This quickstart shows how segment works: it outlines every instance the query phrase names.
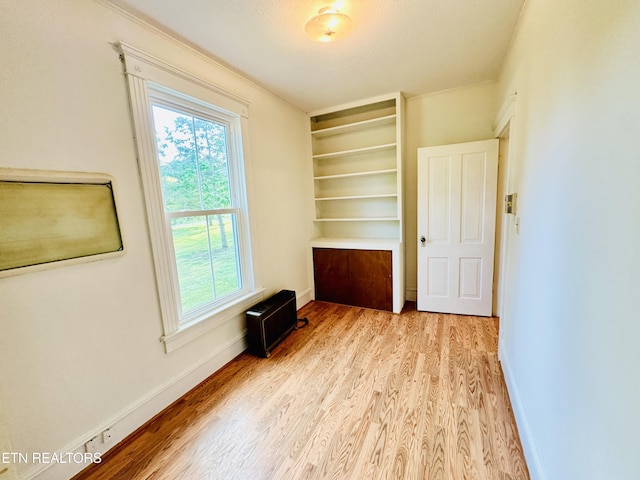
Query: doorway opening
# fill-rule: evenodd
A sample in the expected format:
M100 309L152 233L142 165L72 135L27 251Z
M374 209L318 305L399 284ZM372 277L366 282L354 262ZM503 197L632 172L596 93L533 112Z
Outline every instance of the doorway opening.
M506 286L506 264L508 243L507 226L508 220L505 213L505 195L509 192L508 185L508 181L509 177L508 173L510 153L510 120L499 134L498 177L496 211L496 226L495 245L492 312L493 316L501 317L502 313L504 293Z

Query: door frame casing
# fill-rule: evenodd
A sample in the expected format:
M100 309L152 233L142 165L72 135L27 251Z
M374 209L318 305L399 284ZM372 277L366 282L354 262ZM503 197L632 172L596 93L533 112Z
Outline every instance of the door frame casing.
M513 135L512 126L516 111L517 91L506 97L501 108L497 118L494 130L494 135L500 142L502 148L505 142L500 139L509 138L508 152L504 152L505 156L503 179L505 194L513 193L513 189L510 166L512 163L513 141ZM505 295L508 288L508 275L509 253L510 237L509 232L511 224L509 216L505 214L502 208L503 203L503 199L498 199L499 203L497 208L501 210L503 216L500 249L494 253L500 256L499 284L493 287L498 289L498 300L497 311L492 313L500 318L504 318L506 308Z

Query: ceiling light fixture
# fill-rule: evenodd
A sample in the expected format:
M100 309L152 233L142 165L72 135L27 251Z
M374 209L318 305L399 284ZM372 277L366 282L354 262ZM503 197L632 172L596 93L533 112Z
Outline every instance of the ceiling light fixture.
M352 29L352 22L351 18L332 7L325 7L319 10L319 14L310 19L305 26L305 32L308 37L314 41L325 42L335 41L344 37L350 33Z

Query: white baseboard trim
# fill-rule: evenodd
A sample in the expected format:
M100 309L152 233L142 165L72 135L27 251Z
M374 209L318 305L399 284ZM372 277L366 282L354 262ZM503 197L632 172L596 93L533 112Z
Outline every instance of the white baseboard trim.
M59 454L76 453L84 453L84 444L93 437L98 436L107 428L111 428L112 439L107 446L100 441L100 454L104 454L137 429L164 409L207 378L245 350L247 346L245 333L221 345L215 352L153 390L113 416L103 423L81 437L76 439L60 450ZM27 480L58 480L72 477L90 464L61 463L37 464L29 471L23 472L23 477Z
M308 303L313 300L313 288L309 288L307 289L301 293L296 295L296 305L298 309L302 307Z
M506 349L501 339L499 345L499 358L504 374L506 383L521 441L531 480L545 480L547 478L541 463L539 454L535 444L515 378L513 374Z
M407 301L417 302L417 287L406 287L405 292L405 296Z

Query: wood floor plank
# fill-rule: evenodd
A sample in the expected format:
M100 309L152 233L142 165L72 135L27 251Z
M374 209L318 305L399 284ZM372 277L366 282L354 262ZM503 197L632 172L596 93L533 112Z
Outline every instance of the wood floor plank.
M417 312L411 303L399 314L313 301L299 310L299 316L309 318L309 327L292 332L273 352L268 360L243 353L103 456L103 462L81 472L74 480L182 480L414 479L473 480L495 479L526 480L530 479L497 355L498 319Z

